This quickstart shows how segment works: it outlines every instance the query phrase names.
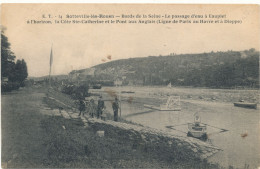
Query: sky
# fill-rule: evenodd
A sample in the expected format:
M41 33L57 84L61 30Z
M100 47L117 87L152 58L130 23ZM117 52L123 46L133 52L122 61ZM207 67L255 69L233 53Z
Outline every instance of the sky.
M29 76L39 77L40 76L48 75L49 71L50 52L52 46L53 52L53 61L52 74L56 75L61 74L67 74L73 70L88 68L95 65L114 60L138 57L165 55L172 53L182 54L187 53L199 53L215 51L228 51L226 50L240 51L252 48L259 50L259 29L260 25L259 20L259 6L255 5L192 5L146 4L76 4L2 4L1 9L1 25L6 28L5 33L11 45L11 49L15 54L17 59L23 59L27 62ZM48 14L55 16L63 15L63 19L67 14L72 15L108 14L113 15L131 14L135 15L139 14L174 15L203 15L208 14L219 15L217 14L226 15L228 20L241 20L243 24L139 24L27 24L27 21L34 20L43 20L42 15L48 16ZM106 58L111 55L111 60Z

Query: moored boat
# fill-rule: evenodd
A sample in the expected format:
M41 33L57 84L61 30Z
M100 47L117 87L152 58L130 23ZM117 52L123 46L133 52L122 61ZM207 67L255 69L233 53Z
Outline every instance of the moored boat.
M206 125L202 125L202 124L197 125L194 123L188 123L188 130L189 130L187 134L187 136L193 136L191 137L206 139L207 137L207 127Z
M136 93L133 91L121 91L121 93Z
M257 109L257 104L255 103L241 102L236 102L235 101L234 106L240 107L253 109Z
M205 124L201 124L201 120L199 115L197 114L199 113L195 113L194 118L194 123L188 123L188 131L187 136L192 137L198 138L203 140L207 140L207 126Z

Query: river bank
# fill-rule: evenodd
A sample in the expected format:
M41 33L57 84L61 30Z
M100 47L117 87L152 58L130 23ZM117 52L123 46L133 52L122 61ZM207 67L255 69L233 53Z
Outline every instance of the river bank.
M72 119L63 118L61 115L55 116L53 114L59 114L58 109L51 109L43 100L46 96L45 90L33 89L21 89L21 90L2 95L2 167L5 168L78 168L166 168L219 168L219 166L211 164L204 160L203 161L192 159L187 160L183 159L178 159L170 154L168 158L159 158L161 152L157 152L155 148L153 153L147 153L142 146L135 147L137 141L132 141L122 137L122 133L118 133L114 130L110 130L110 135L103 137L98 136L95 129L91 127L86 127L82 121L78 118ZM73 112L75 117L79 113ZM149 148L153 149L153 146Z

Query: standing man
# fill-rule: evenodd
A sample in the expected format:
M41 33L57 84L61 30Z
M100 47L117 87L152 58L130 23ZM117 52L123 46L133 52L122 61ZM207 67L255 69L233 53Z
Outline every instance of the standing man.
M101 115L102 116L103 111L105 107L104 102L102 99L102 96L100 96L98 102L97 113L97 117L98 119Z
M119 105L117 97L115 97L115 101L112 103L112 107L114 112L114 121L118 121L118 111Z
M94 118L94 115L96 111L94 99L92 98L89 103L89 109L91 117Z
M84 116L85 106L85 104L83 100L80 100L79 103L79 110L80 112L78 116L81 116L81 112L83 112L83 116Z

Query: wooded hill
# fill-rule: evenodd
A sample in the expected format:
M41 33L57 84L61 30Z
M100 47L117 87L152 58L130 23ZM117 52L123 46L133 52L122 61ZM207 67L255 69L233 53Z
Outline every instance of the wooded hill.
M251 50L239 51L216 52L196 54L181 54L179 55L173 54L166 56L152 56L141 58L133 58L117 60L101 64L88 69L84 69L71 72L70 75L79 74L80 79L99 81L103 82L112 81L118 79L123 81L123 85L166 85L171 82L172 86L188 86L203 87L226 88L240 87L259 88L259 51L255 51L255 49L249 49ZM94 76L83 74L91 69L94 70Z

